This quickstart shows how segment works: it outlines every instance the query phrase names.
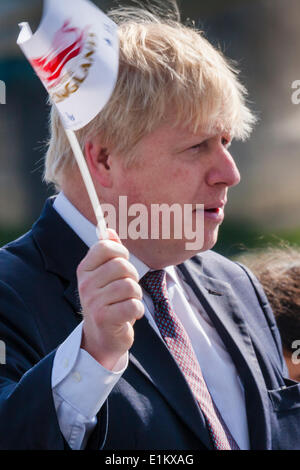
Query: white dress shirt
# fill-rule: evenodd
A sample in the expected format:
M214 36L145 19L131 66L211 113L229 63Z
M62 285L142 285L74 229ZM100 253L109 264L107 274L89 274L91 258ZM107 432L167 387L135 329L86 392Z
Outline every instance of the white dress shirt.
M245 404L244 391L236 369L228 352L207 314L203 310L195 294L188 284L182 279L181 274L174 266L165 268L169 299L173 309L183 325L189 337L199 363L208 388L213 399L231 433L241 449L249 449L249 438ZM63 434L72 449L83 449L89 436L97 422L96 415L107 398L112 389L128 366L128 354L124 354L112 372L106 369L84 350L80 348L83 321L78 326L59 347L55 355L52 373L52 384L54 401L60 427ZM54 208L89 248L97 242L96 227L87 220L68 200L63 193L59 193L54 203ZM154 320L154 308L152 300L148 293L144 292L143 300L145 307L145 315L159 336L159 331ZM141 261L130 253L130 260L135 267L141 279L150 269Z

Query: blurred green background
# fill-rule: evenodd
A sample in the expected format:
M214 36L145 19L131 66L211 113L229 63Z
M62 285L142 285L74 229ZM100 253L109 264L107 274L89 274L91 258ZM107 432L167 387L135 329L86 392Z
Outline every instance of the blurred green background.
M292 104L292 82L300 79L300 0L181 0L180 4L183 20L192 19L198 28L204 30L207 38L214 44L219 46L226 55L238 62L242 79L249 91L249 101L259 120L250 140L245 143L234 143L231 149L241 173L242 179L240 185L230 191L225 221L221 227L219 241L215 249L229 257L249 249L279 244L283 240L300 245L300 105ZM54 191L41 182L43 159L47 137L48 107L46 103L46 93L17 46L18 22L29 21L34 30L38 25L42 10L42 0L0 0L0 79L6 83L6 103L0 106L0 246L28 230L41 211L45 200ZM114 4L113 1L93 1L105 10Z

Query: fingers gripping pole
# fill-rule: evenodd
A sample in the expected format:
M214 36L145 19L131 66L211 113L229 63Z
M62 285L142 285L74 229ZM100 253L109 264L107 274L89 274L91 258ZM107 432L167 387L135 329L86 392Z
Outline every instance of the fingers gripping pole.
M72 149L77 162L85 185L97 220L97 234L100 239L107 239L108 237L107 229L101 206L90 174L84 157L80 146L74 131L65 129L66 134Z

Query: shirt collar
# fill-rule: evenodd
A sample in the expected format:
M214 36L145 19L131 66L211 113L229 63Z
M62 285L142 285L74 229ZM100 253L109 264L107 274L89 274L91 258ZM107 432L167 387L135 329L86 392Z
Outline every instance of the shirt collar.
M64 220L74 231L89 248L96 243L98 239L96 232L96 227L78 211L74 205L67 199L63 192L60 192L55 199L53 206L58 213Z
M96 243L98 239L96 231L96 226L91 223L88 219L81 214L62 192L60 192L55 199L53 206L58 213L89 248ZM135 267L138 273L140 279L151 269L138 258L130 252L129 260ZM180 282L174 266L169 266L164 269L169 277L168 281L171 281L181 287L181 283Z

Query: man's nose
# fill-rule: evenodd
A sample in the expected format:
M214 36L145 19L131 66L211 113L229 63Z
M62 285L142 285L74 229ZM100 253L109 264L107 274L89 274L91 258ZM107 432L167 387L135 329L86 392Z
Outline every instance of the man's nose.
M229 151L224 148L215 155L212 167L210 169L207 175L207 183L212 186L217 184L222 185L229 187L239 184L241 177L238 169L235 163L233 158L229 152Z

